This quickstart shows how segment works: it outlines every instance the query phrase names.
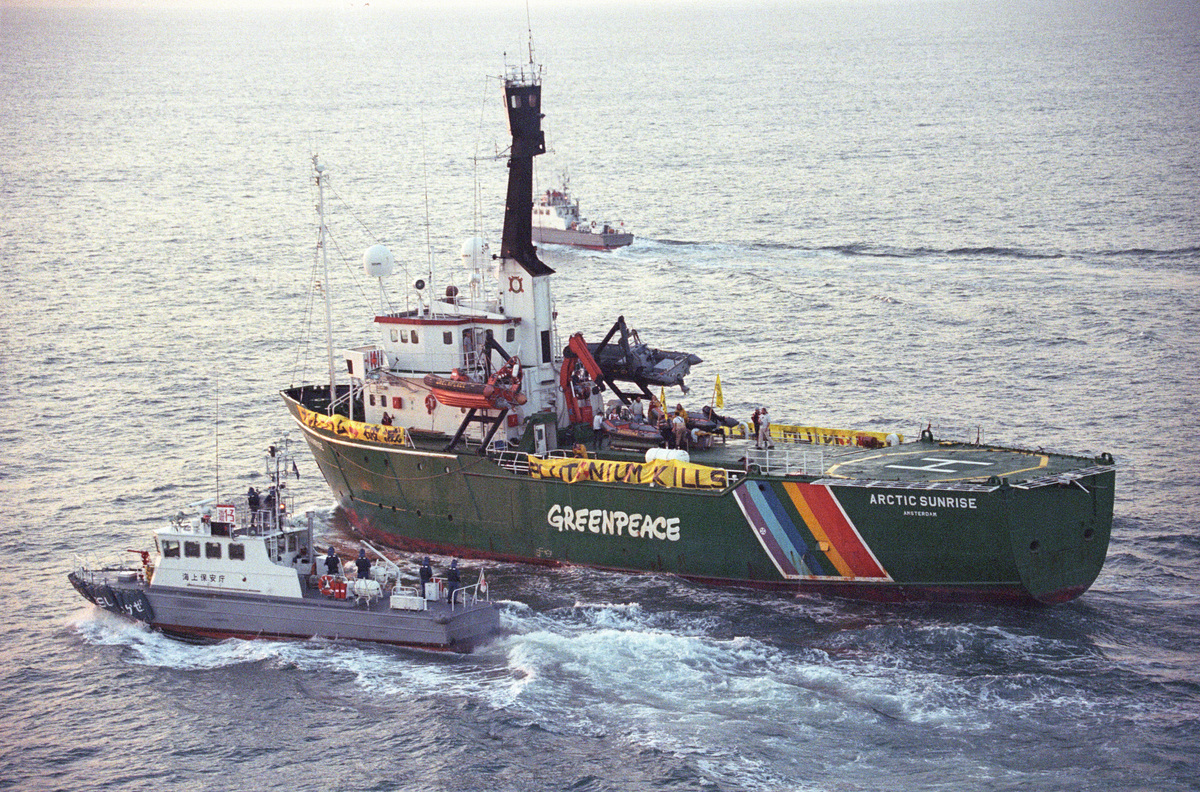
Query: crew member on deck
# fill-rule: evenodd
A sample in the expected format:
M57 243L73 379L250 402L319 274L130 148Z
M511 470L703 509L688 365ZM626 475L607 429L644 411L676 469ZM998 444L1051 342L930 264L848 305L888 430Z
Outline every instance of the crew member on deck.
M446 575L448 593L447 602L452 604L455 592L459 587L461 580L456 559L451 561L450 568Z
M355 563L357 568L357 578L360 580L366 580L370 579L371 561L366 557L365 550L360 548L358 557Z
M687 430L685 414L680 406L672 420L672 428L674 443L674 447L678 449L685 449L687 446Z
M661 421L665 419L665 415L661 405L656 397L651 397L647 417L647 422L656 427L660 425Z
M329 546L325 562L326 574L335 576L339 574L340 560L337 556L334 546Z
M385 411L382 415L381 421L381 425L388 426L393 426L393 420L389 413Z
M601 447L601 443L604 435L603 420L603 416L598 412L593 419L593 430L594 450L599 451Z
M248 506L251 514L251 527L256 526L258 514L261 504L260 493L252 486L250 486L247 495Z
M774 448L770 441L770 425L767 407L762 407L759 419L758 434L756 444L756 448Z
M277 491L275 486L270 486L263 505L264 510L267 512L270 519L274 519L275 513L275 508L277 496ZM268 521L264 520L264 528Z
M433 576L429 558L425 557L419 571L419 576L420 580L419 584L418 593L421 598L425 598L426 594L426 584L430 582Z

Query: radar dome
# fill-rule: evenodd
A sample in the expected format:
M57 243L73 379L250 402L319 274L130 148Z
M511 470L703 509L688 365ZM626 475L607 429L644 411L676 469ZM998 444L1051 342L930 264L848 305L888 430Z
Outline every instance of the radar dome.
M394 256L387 247L381 244L376 244L366 250L363 257L364 273L369 277L382 278L391 276L394 266Z
M481 237L473 237L468 239L462 244L461 255L464 265L473 268L480 267L488 258L489 246Z

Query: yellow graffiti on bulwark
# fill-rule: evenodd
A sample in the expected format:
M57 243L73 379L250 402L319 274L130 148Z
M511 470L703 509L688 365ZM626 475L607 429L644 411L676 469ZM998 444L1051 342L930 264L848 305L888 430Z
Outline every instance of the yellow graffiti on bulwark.
M406 433L403 427L372 424L350 420L340 415L327 416L301 408L303 423L311 428L322 430L354 439L362 439L370 441L402 445L408 445Z
M728 484L726 471L701 465L673 460L658 460L644 463L589 459L544 459L528 456L530 473L535 478L554 478L569 483L587 481L632 483L666 487L701 489L722 489Z

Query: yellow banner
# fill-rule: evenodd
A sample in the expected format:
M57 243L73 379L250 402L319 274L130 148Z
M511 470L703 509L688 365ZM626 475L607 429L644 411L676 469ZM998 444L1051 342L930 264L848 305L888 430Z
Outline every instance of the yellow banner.
M855 445L867 447L881 447L887 445L887 438L890 433L829 428L794 426L771 424L770 435L785 442L794 442L837 445ZM903 436L895 432L898 441L903 442Z
M351 438L398 445L409 445L405 429L398 426L388 426L352 421L340 415L327 416L300 407L303 424L312 428L327 431L339 435Z
M769 428L771 438L784 442L838 445L855 445L869 447L881 447L887 445L888 434L895 434L900 443L904 443L904 436L899 433L890 433L829 428L785 425L772 423ZM740 426L729 430L731 435L741 437L745 434Z
M587 481L632 483L666 487L701 489L722 489L728 484L726 471L706 466L673 460L658 460L650 462L626 462L606 460L566 458L542 459L529 455L530 474L535 478L553 478L569 483Z

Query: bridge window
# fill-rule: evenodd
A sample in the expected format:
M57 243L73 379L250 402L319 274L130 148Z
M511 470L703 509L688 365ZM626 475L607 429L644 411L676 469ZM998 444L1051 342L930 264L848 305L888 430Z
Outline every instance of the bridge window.
M195 541L184 541L184 556L188 558L200 558L200 549L199 542Z
M506 331L506 342L511 343L515 341L515 328L509 327Z
M162 545L162 554L164 558L180 558L180 542L173 540L163 540Z
M397 329L393 328L390 332L391 340L394 343L399 340L399 333Z
M205 557L209 559L219 559L222 557L221 548L221 544L217 542L205 542Z
M445 331L443 334L443 340L445 345L453 345L453 333L450 331Z
M245 546L240 544L231 544L229 547L229 559L234 560L245 560Z

